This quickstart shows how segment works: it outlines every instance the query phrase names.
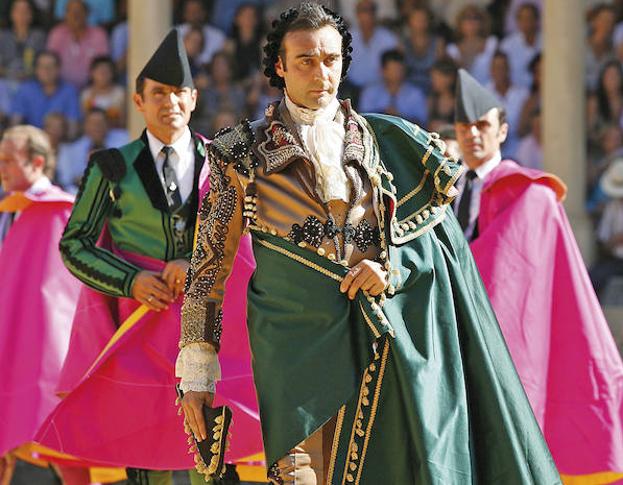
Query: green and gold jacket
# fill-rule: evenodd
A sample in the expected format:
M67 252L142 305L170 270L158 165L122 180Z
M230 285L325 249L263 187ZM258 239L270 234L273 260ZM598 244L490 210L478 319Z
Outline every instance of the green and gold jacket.
M256 269L248 288L248 329L267 463L277 477L276 462L332 418L337 425L329 459L327 484L420 484L424 485L505 484L557 484L561 482L513 365L467 243L449 206L461 168L446 156L439 138L402 119L383 115L358 116L345 102L340 115L345 127L343 166L352 183L350 209L357 217L343 218L340 206L324 206L315 194L314 170L283 104L268 107L265 119L232 127L219 134L210 146L211 191L202 202L198 238L191 265L183 311L181 347L193 342L208 342L219 348L223 291L242 233L251 231ZM338 289L349 268L365 257L381 261L390 275L389 287L377 298L360 291L352 301Z
M61 254L68 269L85 284L98 291L115 297L130 297L134 278L141 269L125 260L97 242L109 237L114 248L166 261L177 259L190 259L198 204L198 180L206 155L205 141L193 133L192 139L196 147L193 190L186 202L176 213L171 213L149 148L146 132L140 138L120 148L98 151L92 155L87 168L70 218L60 243Z

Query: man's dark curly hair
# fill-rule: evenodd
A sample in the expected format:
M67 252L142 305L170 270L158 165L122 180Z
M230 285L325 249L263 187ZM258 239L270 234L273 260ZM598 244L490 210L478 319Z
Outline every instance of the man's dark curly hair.
M271 85L283 89L285 85L283 78L276 73L275 64L283 53L282 41L286 33L299 30L317 30L327 25L335 28L342 37L342 69L341 78L345 79L351 60L352 46L351 48L352 37L343 18L324 5L313 3L303 3L298 7L289 9L281 14L279 18L273 21L272 30L267 36L267 42L264 48L264 73L269 79Z

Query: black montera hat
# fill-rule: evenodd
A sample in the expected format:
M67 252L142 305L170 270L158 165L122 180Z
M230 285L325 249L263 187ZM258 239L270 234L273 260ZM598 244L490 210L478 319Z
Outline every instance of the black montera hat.
M194 88L194 85L187 56L182 37L176 28L172 28L139 74L137 78L148 78L161 83L179 87L187 87Z
M455 122L460 123L473 123L493 108L502 108L501 104L494 94L483 86L464 69L459 69L456 89L455 104Z

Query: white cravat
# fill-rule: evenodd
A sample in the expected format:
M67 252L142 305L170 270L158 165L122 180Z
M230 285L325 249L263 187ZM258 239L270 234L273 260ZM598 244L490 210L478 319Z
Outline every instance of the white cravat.
M175 172L178 182L182 202L185 202L193 190L194 172L195 152L190 130L187 127L184 134L169 146L173 147L173 151L169 157L169 161ZM147 136L149 144L149 148L155 163L157 172L164 190L166 186L162 169L165 157L162 148L166 145L157 138L147 129Z
M340 107L339 101L335 98L325 107L314 110L296 105L285 91L285 100L286 106L294 122L300 127L302 138L316 170L316 191L323 201L338 200L349 202L350 196L351 184L344 171L342 164L343 149L345 134L344 125L335 121L335 117Z

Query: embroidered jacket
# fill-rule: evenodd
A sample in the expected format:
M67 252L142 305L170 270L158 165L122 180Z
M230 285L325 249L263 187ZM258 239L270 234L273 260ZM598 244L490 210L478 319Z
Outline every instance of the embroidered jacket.
M120 297L131 297L131 290L134 278L141 269L96 245L105 226L116 248L167 261L178 259L190 259L198 204L198 180L206 155L204 141L194 134L195 158L193 191L185 203L173 214L169 209L145 133L140 138L118 149L104 150L94 153L85 172L73 211L60 243L60 250L65 264L72 273L85 284L105 294Z
M352 110L348 102L343 102L336 118L345 124L343 167L352 185L349 204L336 201L324 204L315 191L316 183L314 169L297 129L283 102L267 107L265 118L252 123L245 122L219 132L209 148L211 190L202 203L199 216L200 226L187 283L182 319L181 347L198 342L210 343L218 350L221 333L222 305L225 282L230 273L240 238L245 230L268 232L288 240L344 266L352 266L364 259L377 259L390 271L384 234L389 235L389 244L399 244L418 236L440 220L442 210L453 198L453 185L461 171L457 165L443 156L438 138L403 120L376 115L375 122L380 128L376 134L367 121ZM385 128L393 130L393 136L403 137L412 154L414 144L418 147L417 173L423 172L419 186L396 189L392 182L393 176L385 168L375 139ZM399 276L393 275L394 284L398 284Z

